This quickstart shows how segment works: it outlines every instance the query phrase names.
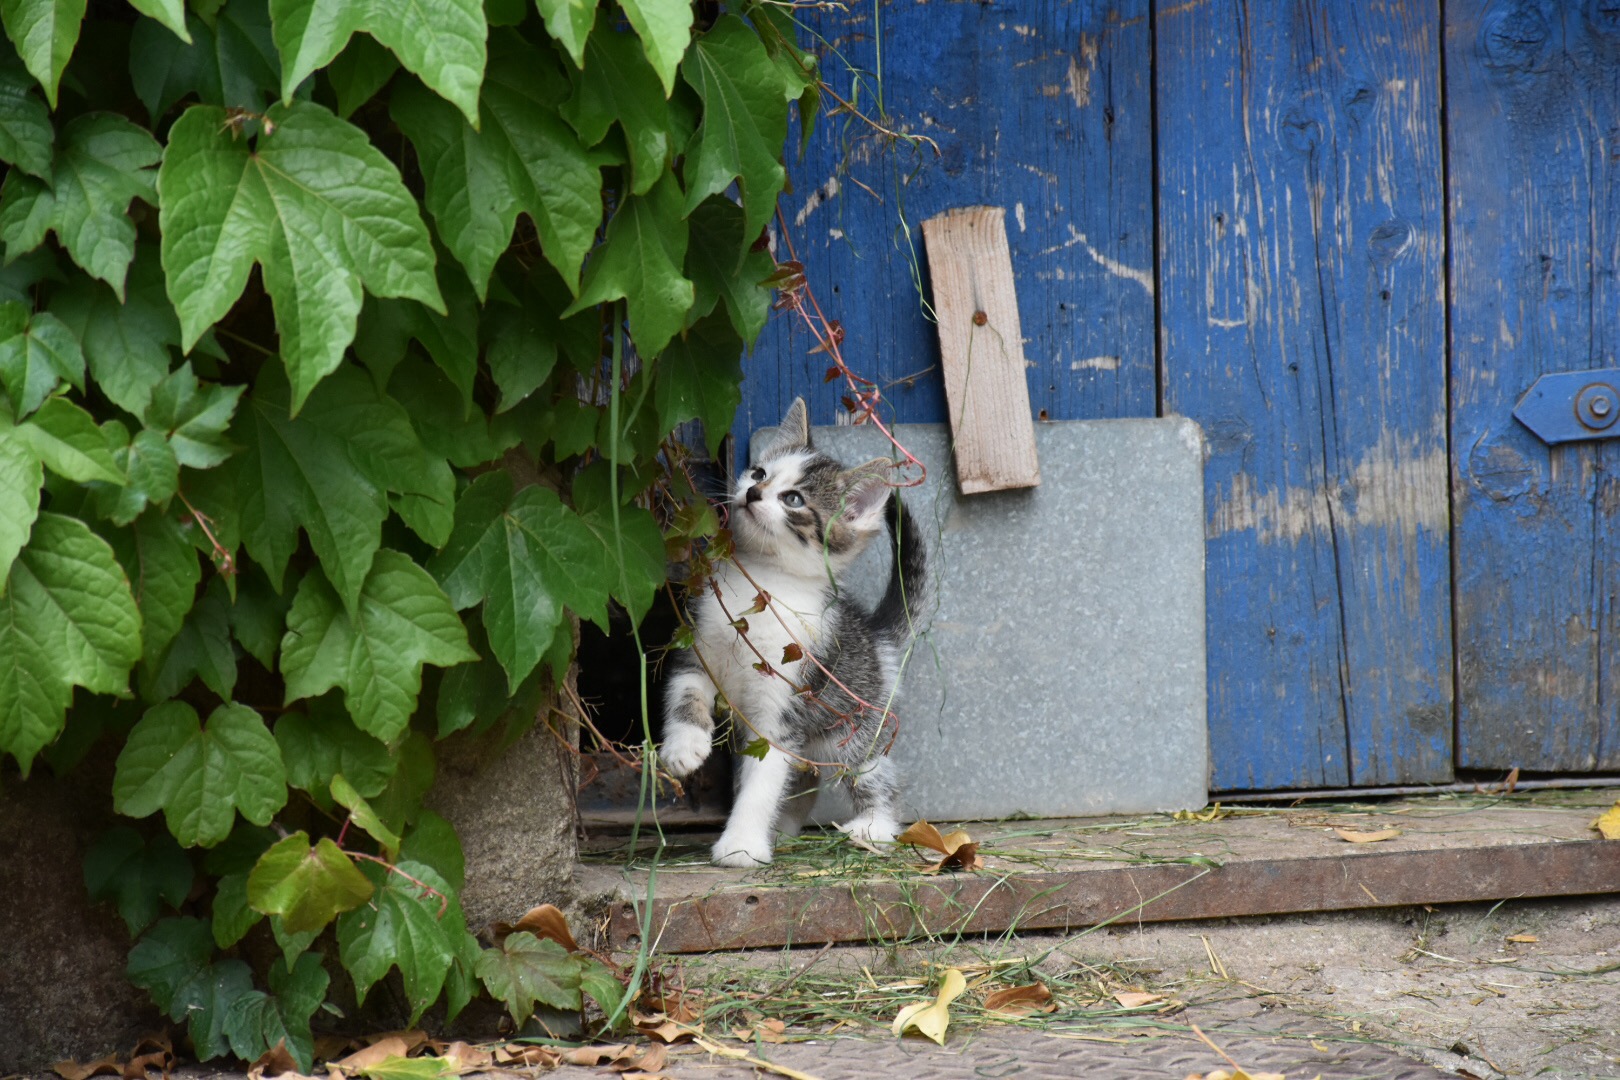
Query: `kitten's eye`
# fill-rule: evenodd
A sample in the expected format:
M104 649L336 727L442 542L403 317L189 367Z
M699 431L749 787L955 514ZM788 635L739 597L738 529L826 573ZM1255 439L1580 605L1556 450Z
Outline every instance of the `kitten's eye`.
M798 508L804 506L804 500L801 494L796 491L789 491L782 494L781 500L784 505L791 508Z
M766 471L762 468L757 467L751 470L750 476L753 481L760 482L764 480L766 476Z

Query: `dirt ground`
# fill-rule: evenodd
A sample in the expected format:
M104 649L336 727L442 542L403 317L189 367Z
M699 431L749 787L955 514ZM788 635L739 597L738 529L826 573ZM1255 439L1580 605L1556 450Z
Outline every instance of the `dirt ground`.
M739 970L768 977L755 985L778 986L793 978L791 988L759 1003L762 1012L794 1010L784 998L804 995L839 996L840 986L866 979L877 985L926 970L928 962L963 965L1015 956L1037 958L1042 974L1094 970L1111 986L1127 985L1191 1003L1196 1016L1201 1004L1242 999L1319 1021L1325 1037L1374 1042L1447 1071L1484 1078L1543 1076L1620 1077L1620 895L1551 901L1541 900L1115 927L1077 936L1029 935L1001 941L887 949L847 947L714 956L682 962L692 985L739 984ZM888 1031L868 1022L839 1032L888 1039ZM1040 1023L1025 1021L1023 1031L1035 1033ZM1310 1071L1288 1075L1309 1080Z

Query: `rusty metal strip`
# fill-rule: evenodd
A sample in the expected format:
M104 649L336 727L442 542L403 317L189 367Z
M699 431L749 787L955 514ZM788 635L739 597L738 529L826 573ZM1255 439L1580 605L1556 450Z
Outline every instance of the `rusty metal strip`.
M681 953L838 942L911 940L927 936L996 933L1012 930L1071 930L1113 921L1148 922L1532 897L1620 892L1620 842L1571 841L1444 850L1365 852L1327 857L1246 860L1214 868L1177 864L994 876L983 874L895 881L756 888L731 887L702 896L654 900L652 925L658 951ZM641 929L631 904L618 901L610 910L608 938L614 948L635 948Z

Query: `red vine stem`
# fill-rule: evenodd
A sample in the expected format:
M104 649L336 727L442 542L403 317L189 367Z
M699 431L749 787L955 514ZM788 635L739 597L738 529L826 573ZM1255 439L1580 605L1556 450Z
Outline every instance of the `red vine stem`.
M236 571L233 555L219 542L210 527L210 518L192 505L181 490L175 493L210 543L213 549L214 560L218 564L220 573L228 577L233 575Z
M443 918L448 909L449 900L446 895L432 886L405 872L394 864L383 858L365 853L348 849L342 849L352 858L364 859L382 866L391 873L397 874L418 887L425 892L439 898L440 902L439 918Z

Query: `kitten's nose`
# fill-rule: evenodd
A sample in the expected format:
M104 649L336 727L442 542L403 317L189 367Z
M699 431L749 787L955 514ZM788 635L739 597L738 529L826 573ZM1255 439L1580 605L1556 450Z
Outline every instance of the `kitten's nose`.
M760 486L756 484L750 487L747 491L745 497L745 505L754 503L761 500L763 496Z

